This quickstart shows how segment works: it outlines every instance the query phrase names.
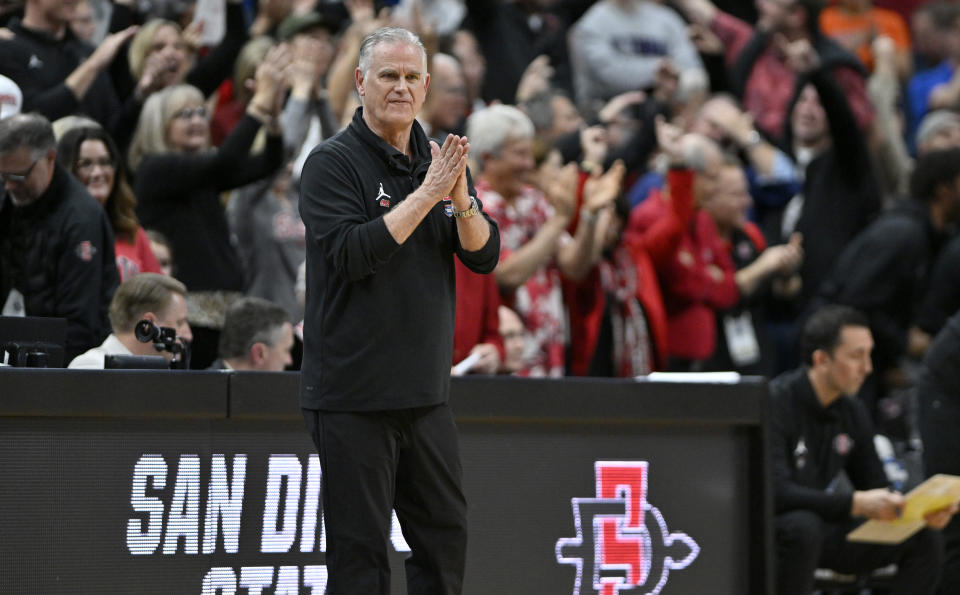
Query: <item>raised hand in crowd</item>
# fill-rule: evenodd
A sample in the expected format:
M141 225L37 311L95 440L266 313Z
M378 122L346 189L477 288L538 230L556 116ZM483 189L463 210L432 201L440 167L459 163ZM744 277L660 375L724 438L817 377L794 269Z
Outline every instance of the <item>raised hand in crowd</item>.
M694 22L688 28L688 35L691 41L700 53L706 55L722 55L724 52L724 45L722 40L705 25L700 23Z
M303 35L297 37L292 46L291 64L288 70L288 81L293 96L302 99L307 100L315 96L334 51L333 45L310 36Z
M679 126L669 123L661 114L654 119L656 137L658 146L662 154L666 156L671 167L682 167L686 165L686 161L684 153L683 140L684 132Z
M603 126L591 126L582 129L580 132L580 144L583 157L582 164L585 169L592 172L598 168L602 169L602 165L607 157L608 149L608 134L607 129Z
M553 164L549 165L545 164L538 171L536 177L536 184L545 195L548 201L554 209L556 215L565 218L569 221L572 217L576 206L579 169L576 163L570 163L564 166Z
M355 90L354 72L358 62L360 47L363 39L375 30L388 25L389 17L389 8L381 9L379 16L375 10L373 0L344 0L352 22L340 38L339 50L330 70L327 81L330 107L337 121L347 123L353 115L353 110L359 103L354 94Z
M201 20L195 20L188 24L184 29L181 35L181 39L185 49L189 54L196 54L203 45L203 34L205 27L205 21Z
M526 67L518 85L516 95L516 102L520 104L536 96L549 90L552 76L553 78L554 70L550 63L549 57L545 55L539 55Z
M798 39L790 42L782 33L776 33L773 39L775 45L779 52L783 55L788 66L799 74L808 74L819 68L821 62L820 57L816 50L808 39Z
M668 105L672 103L679 85L679 72L677 68L671 60L664 58L657 69L654 80L655 86L652 94L654 99Z
M257 67L253 81L248 81L253 87L253 95L247 109L248 113L262 122L270 134L278 134L280 130L278 117L282 109L285 94L287 89L288 73L292 59L292 52L287 44L280 44L270 48L264 59Z
M682 13L691 21L698 24L709 26L719 9L709 0L672 0L671 4Z
M375 9L375 4L373 0L345 0L344 3L350 16L351 22L348 32L352 37L357 37L361 40L375 30L386 25L389 20L389 8L382 9L378 15Z
M144 63L144 67L135 89L136 97L142 101L152 93L160 90L173 83L177 76L178 66L177 61L160 52L155 52L148 55Z
M99 73L111 63L119 51L139 30L139 26L131 26L121 31L108 35L86 60L66 78L65 83L77 97L84 97Z
M630 91L617 95L610 99L598 112L598 119L603 123L608 123L612 121L625 110L629 107L643 103L646 99L646 93L642 91Z
M258 11L250 27L250 32L251 36L267 35L276 28L285 18L290 15L293 9L293 0L261 0L258 7Z
M618 160L604 173L599 167L594 170L584 184L583 191L583 207L589 216L594 216L607 207L612 205L621 192L623 179L626 173L626 167L622 160Z
M757 260L765 262L772 272L782 275L791 275L796 273L803 261L802 234L798 233L793 233L786 244L772 246L766 249Z

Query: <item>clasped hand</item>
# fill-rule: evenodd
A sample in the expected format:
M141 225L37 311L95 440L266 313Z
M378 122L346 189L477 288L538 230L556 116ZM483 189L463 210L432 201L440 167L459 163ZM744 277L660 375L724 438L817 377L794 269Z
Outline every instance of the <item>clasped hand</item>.
M469 151L469 143L466 137L449 134L441 147L434 141L430 141L432 160L422 184L421 188L435 203L449 195L458 211L469 208L469 198L466 181L466 168Z

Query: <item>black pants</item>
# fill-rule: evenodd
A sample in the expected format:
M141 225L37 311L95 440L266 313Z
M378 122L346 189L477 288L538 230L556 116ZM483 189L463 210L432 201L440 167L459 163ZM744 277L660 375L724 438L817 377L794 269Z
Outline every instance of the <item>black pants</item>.
M824 522L821 517L813 512L799 510L780 514L775 520L778 595L809 595L813 589L815 568L822 567L849 574L865 572L896 563L898 570L890 595L916 595L933 594L937 585L943 558L941 537L938 531L926 528L899 545L890 546L848 542L846 536L857 524L833 524Z
M326 562L328 573L327 593L331 595L355 594L372 595L390 593L390 571L388 553L392 509L396 510L403 534L412 552L405 562L407 589L411 595L454 594L461 592L466 553L466 503L461 486L461 469L456 427L449 406L443 404L423 408L373 412L342 412L303 410L308 430L318 448L323 476L322 494L327 536Z
M960 474L960 403L956 396L936 385L927 378L923 378L918 384L919 415L920 429L924 448L923 452L925 473L928 477L939 473ZM945 559L939 591L940 595L952 595L960 593L960 515L956 515L943 531L945 547Z

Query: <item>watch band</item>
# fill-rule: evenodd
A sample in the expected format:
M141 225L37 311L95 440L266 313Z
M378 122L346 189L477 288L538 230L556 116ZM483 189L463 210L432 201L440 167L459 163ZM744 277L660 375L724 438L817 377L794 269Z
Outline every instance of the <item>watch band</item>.
M470 199L470 208L460 211L454 211L452 215L456 218L467 218L476 215L480 212L479 206L475 197L471 196Z

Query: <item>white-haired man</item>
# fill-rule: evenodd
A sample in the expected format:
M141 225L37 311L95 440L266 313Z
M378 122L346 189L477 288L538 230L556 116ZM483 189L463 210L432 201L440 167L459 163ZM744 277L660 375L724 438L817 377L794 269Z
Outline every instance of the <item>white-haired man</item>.
M460 593L465 562L466 516L455 424L447 404L455 309L454 255L476 273L490 273L496 265L499 249L498 226L481 211L466 174L468 140L449 134L442 147L429 141L415 118L423 104L430 81L425 50L417 37L404 29L388 28L375 31L362 42L354 81L362 103L349 127L314 150L302 168L300 209L307 233L307 295L300 400L308 430L317 446L324 471L323 498L327 532L328 593L388 594L390 587L387 545L394 506L412 554L405 562L409 593Z

